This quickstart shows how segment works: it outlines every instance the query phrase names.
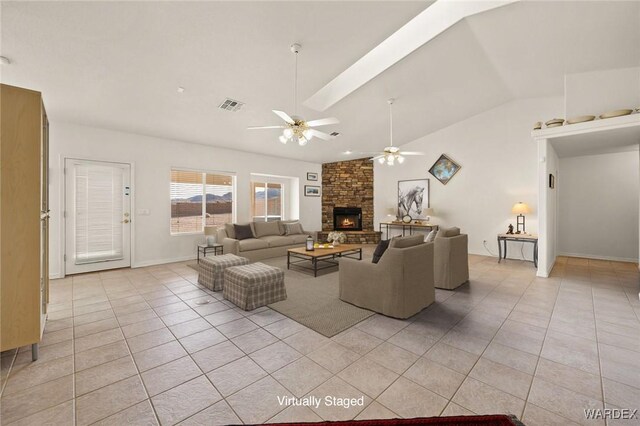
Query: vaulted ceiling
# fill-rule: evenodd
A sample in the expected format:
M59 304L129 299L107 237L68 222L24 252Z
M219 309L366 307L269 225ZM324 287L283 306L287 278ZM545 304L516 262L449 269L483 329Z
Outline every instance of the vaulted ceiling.
M394 108L394 139L399 145L516 98L563 95L564 74L640 65L640 1L518 2L466 18L421 47L325 111L315 111L301 104L385 39L433 3L429 2L318 2L296 2L2 2L0 53L14 62L0 69L2 82L42 91L52 122L63 121L316 162L344 159L343 151L376 151L388 144L388 97L398 98ZM247 131L246 126L281 124L271 109L293 112L293 56L288 46L295 41L304 45L299 56L299 114L308 119L336 116L342 123L325 129L342 133L335 141L314 140L305 147L279 144L277 130ZM227 96L247 104L235 114L216 108ZM176 92L179 86L186 88L183 94Z

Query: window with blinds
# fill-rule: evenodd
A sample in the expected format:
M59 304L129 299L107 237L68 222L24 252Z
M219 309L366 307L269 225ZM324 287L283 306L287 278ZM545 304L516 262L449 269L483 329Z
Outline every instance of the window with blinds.
M171 209L171 217L170 228L171 234L194 233L203 232L205 226L216 226L233 221L233 176L224 174L217 174L194 171L172 170L170 187Z
M74 168L75 198L75 263L79 265L96 262L118 260L123 258L123 200L124 194L123 181L124 177L122 168L95 165L91 164L76 164Z
M251 203L253 221L274 221L283 219L283 203L284 197L283 185L279 183L261 182L251 182L251 194L252 198Z

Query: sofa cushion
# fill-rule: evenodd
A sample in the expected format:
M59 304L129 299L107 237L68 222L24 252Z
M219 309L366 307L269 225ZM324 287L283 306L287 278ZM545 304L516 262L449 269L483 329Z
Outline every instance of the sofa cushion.
M285 235L292 235L303 234L303 230L302 225L298 222L294 223L285 224L285 231L286 229Z
M258 238L266 236L275 236L280 235L280 230L278 222L274 221L275 222L254 222L253 224L255 233L255 237Z
M424 236L421 234L417 234L404 237L394 237L391 241L389 245L390 248L406 248L415 246L424 243Z
M295 242L291 236L270 235L266 236L260 238L261 241L267 242L269 247L279 247L291 245L295 244Z
M241 240L243 240L251 238L255 238L251 227L250 224L242 225L234 224L235 235L236 239Z
M226 232L228 238L234 239L236 238L234 224L230 223L226 223L224 226L224 228Z
M251 238L247 238L249 239L244 239L239 241L239 250L240 252L244 251L248 251L268 248L269 246L268 242L261 239Z
M378 244L373 254L372 263L378 263L380 259L389 246L390 240L381 240Z
M438 232L437 237L452 237L460 235L460 228L456 227L451 227L453 228L440 228Z

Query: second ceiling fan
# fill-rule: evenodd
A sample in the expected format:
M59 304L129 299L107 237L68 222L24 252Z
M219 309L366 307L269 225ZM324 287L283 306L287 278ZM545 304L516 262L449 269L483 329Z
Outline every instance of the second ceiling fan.
M290 46L291 52L295 54L294 104L294 115L290 116L285 112L277 110L271 110L277 115L286 123L284 125L264 126L256 126L248 127L249 130L270 129L283 129L283 134L279 137L279 141L284 144L290 141L296 142L301 146L305 146L314 136L324 140L332 140L336 136L314 129L317 127L339 123L338 119L334 117L307 121L303 118L296 115L297 105L297 56L301 48L300 44L296 43Z
M419 156L425 154L421 152L401 151L399 147L393 145L393 121L392 106L396 99L391 98L387 102L389 105L390 131L390 145L385 147L381 152L359 153L363 154L375 155L369 160L373 161L377 160L381 164L386 164L392 167L396 162L401 165L404 161L406 156Z

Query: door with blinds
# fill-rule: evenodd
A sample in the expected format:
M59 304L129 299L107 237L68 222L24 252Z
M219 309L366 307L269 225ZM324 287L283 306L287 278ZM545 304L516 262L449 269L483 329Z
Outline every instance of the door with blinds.
M131 201L130 164L71 159L65 160L65 210L66 245L65 250L65 265L67 274L71 274L126 267L130 267L131 219Z

